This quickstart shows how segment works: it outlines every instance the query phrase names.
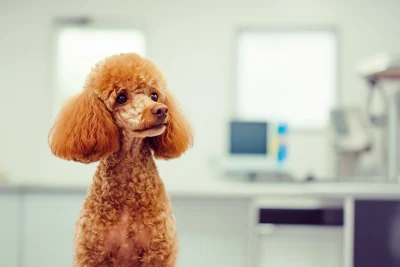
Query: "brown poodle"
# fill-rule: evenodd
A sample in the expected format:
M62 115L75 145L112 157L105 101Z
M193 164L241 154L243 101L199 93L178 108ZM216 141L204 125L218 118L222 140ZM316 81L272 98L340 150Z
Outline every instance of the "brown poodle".
M74 266L174 267L176 263L178 248L174 219L170 202L158 173L153 157L167 159L179 157L193 143L190 127L178 108L167 88L167 84L160 70L150 61L135 54L121 54L109 57L97 64L88 77L83 92L71 99L64 107L49 135L49 141L52 152L60 158L86 163L100 161L77 222L74 240Z

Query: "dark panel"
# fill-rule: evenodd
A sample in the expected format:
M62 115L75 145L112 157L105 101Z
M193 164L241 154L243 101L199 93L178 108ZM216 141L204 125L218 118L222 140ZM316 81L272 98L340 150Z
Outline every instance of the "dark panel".
M343 226L343 209L261 209L259 213L259 223L285 224L290 225L315 225L338 226Z
M356 201L355 206L355 223L354 246L354 267L400 267L400 201Z

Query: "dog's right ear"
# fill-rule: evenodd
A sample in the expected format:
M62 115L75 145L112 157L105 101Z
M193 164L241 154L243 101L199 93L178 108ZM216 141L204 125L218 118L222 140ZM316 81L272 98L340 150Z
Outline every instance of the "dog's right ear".
M84 163L89 163L97 161L116 152L119 148L119 135L117 126L114 124L113 119L110 113L106 108L103 102L93 93L83 92L71 98L64 106L49 134L49 144L53 154L61 158L68 160L72 160Z
M152 143L151 143L154 153L154 157L162 159L169 159L176 158L182 155L187 149L193 145L193 140L192 131L191 127L186 119L181 112L177 102L170 92L168 92L165 104L168 108L169 118L166 128L163 134L152 138Z

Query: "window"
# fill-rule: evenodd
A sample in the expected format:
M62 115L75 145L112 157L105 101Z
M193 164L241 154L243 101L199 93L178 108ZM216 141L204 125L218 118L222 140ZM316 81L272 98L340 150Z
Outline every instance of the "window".
M335 33L331 31L259 31L244 31L239 34L238 39L237 88L236 98L237 110L237 116L242 119L287 122L292 129L321 129L326 126L329 120L329 111L336 103L337 80L337 42Z
M115 54L129 52L134 52L143 55L145 54L145 39L142 33L138 30L125 28L107 28L83 26L66 26L58 29L56 38L56 61L55 65L56 77L55 84L56 88L55 97L54 117L58 113L62 105L66 99L82 90L87 76L95 64L106 57Z

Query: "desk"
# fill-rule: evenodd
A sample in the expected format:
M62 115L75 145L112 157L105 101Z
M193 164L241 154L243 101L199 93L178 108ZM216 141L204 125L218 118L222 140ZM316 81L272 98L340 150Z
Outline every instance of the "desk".
M345 267L352 267L352 256L354 200L363 199L395 200L400 199L400 185L364 184L308 183L284 184L274 183L264 184L219 180L204 180L196 184L187 182L166 183L166 188L171 195L181 243L181 250L177 267L229 266L234 267L252 267L259 262L270 263L268 253L260 253L260 250L275 248L274 260L285 255L284 245L280 247L282 251L278 255L279 247L275 243L293 242L293 235L299 243L304 237L313 236L313 241L328 240L329 243L309 243L314 247L324 247L321 253L327 250L336 251ZM0 256L0 266L17 267L37 267L50 266L55 262L59 262L58 266L69 266L72 253L72 238L75 222L87 189L81 186L73 186L35 185L22 184L14 185L0 186L0 214L8 220L2 220L0 230L3 237L0 241L0 248L7 252ZM297 207L302 206L315 207L319 205L334 205L344 206L345 215L344 228L332 228L325 231L308 228L285 227L281 226L275 227L274 234L268 234L268 227L260 228L256 219L256 211L263 207ZM255 241L255 233L261 233L263 238ZM330 243L334 246L329 248Z

